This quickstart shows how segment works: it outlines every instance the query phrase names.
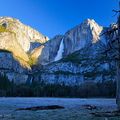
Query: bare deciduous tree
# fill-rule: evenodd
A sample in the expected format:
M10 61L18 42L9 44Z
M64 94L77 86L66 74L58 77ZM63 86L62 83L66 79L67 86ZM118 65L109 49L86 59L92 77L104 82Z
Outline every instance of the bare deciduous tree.
M116 101L118 108L119 111L120 109L120 1L119 4L119 10L113 10L117 15L118 13L118 17L117 22L116 24L112 24L108 30L104 33L102 33L107 35L109 39L107 48L105 52L108 54L109 58L113 60L114 62L115 60L116 66L116 72L117 70L116 77L117 88L116 93Z

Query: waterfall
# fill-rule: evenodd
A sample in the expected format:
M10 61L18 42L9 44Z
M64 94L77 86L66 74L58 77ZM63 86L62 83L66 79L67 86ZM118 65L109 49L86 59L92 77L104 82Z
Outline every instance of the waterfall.
M58 61L58 60L62 59L62 55L64 51L64 43L62 38L59 48L59 49L56 56L54 61Z

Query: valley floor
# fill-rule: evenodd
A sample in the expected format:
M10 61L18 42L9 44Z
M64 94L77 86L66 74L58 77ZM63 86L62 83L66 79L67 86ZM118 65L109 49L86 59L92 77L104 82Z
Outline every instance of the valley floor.
M101 99L103 98L95 99L88 99L70 98L0 98L0 120L120 120L120 117L112 117L108 118L104 117L96 117L90 114L90 113L94 112L105 111L109 111L116 110L117 105L116 107L115 99ZM16 109L21 108L36 106L45 106L47 105L58 105L66 107L64 108L66 109L51 110L33 111L16 111ZM86 109L84 106L85 105L89 105L87 104L97 106L97 109L91 110Z

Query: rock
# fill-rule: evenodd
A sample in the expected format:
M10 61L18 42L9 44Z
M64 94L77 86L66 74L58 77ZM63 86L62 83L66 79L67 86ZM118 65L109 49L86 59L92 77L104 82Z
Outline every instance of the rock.
M42 45L36 48L32 51L31 50L30 59L30 63L31 61L30 65L32 66L38 63L38 58L41 54L44 48L44 46Z
M30 53L36 48L40 47L42 44L38 42L30 42L30 47L29 51Z
M63 37L62 35L58 35L56 36L52 39L45 43L47 44L44 44L44 48L41 53L41 55L40 55L38 60L38 64L41 65L41 64L44 65L54 62L55 58L55 57L57 54L57 52L59 49L60 44Z
M43 46L40 45L48 41L48 37L45 36L40 33L34 29L30 27L25 25L18 20L10 17L0 17L0 72L2 75L6 75L10 81L14 81L17 84L25 83L28 79L29 78L28 74L31 69L31 65L32 67L36 62L38 58L41 53ZM30 43L39 43L39 46L35 44L34 45Z
M87 45L97 43L100 39L100 35L103 29L104 28L100 26L93 20L88 19L84 21L84 22L72 29L67 32L66 33L64 36L64 47L65 45L64 54L65 56L76 51L81 49L87 46ZM68 49L69 48L71 49Z
M97 106L93 105L83 105L84 108L89 110L93 110L97 109Z
M44 43L48 41L48 38L37 31L28 26L25 25L20 22L19 20L8 17L1 17L0 20L0 49L3 50L11 52L16 60L18 60L23 67L28 68L30 69L30 65L29 64L30 58L28 53L27 52L29 51L30 47L30 42L37 42Z

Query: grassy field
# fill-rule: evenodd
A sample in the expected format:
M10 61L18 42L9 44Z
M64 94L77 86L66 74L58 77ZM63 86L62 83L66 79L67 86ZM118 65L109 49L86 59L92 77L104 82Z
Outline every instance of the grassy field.
M67 98L0 98L0 120L120 120L120 117L112 117L108 118L104 117L96 117L90 114L92 112L98 111L96 112L103 111L109 111L116 110L117 105L116 107L115 99L81 99L71 98L73 99ZM48 105L58 105L66 107L65 108L65 109L55 110L51 110L33 111L16 111L17 108L31 107L34 106L45 106ZM93 110L89 110L83 107L83 105L87 105L85 104L93 105L97 106L97 109Z

